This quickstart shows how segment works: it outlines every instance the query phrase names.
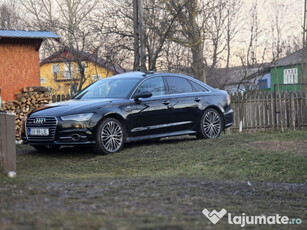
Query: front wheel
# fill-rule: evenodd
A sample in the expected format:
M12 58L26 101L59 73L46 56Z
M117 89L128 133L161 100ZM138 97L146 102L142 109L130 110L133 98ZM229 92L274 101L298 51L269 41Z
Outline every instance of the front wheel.
M216 138L221 134L222 128L222 118L219 112L216 110L212 108L210 108L205 111L201 119L199 126L198 137L201 138Z
M100 153L101 154L108 154L117 152L121 150L124 144L125 132L124 128L120 121L114 118L105 118L99 125L95 136L96 140L95 148L96 152Z

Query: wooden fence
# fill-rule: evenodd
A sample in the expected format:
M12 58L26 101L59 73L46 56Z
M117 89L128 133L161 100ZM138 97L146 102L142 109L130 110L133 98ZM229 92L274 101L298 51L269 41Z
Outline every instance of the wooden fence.
M280 128L282 123L284 128L289 128L294 129L297 127L307 126L307 92L282 92L279 99L278 93L264 92L257 92L256 94L250 95L244 98L241 94L231 96L232 107L234 111L234 121L232 129L239 129L240 124L240 120L242 120L242 125L243 129L249 129L254 130L261 129Z

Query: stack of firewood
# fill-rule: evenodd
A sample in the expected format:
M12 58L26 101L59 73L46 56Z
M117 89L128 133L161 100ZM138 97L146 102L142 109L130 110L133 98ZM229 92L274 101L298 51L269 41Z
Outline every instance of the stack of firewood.
M16 120L15 132L16 130L16 140L20 140L20 135L22 126L22 122L24 121L26 115L31 111L41 106L52 102L51 94L49 89L44 87L29 87L27 88L23 88L21 93L16 94L17 100L5 102L2 103L2 107L0 109L9 112L15 113L16 115L15 122Z

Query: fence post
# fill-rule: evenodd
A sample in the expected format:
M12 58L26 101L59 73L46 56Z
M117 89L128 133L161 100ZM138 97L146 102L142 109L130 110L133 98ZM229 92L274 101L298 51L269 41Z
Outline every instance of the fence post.
M0 111L0 172L8 173L10 171L16 171L16 153L15 134L15 114L11 113L1 113Z
M295 107L294 94L292 91L290 94L290 110L291 117L290 119L291 123L291 127L294 131L295 129Z

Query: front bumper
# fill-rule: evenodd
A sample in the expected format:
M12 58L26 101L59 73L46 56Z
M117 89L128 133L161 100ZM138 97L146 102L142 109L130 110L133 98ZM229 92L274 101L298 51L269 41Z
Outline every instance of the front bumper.
M94 123L89 121L83 122L62 121L54 117L48 117L45 124L37 124L29 122L28 119L23 130L22 137L23 143L33 145L64 145L95 144L95 136L93 132L94 128ZM39 136L29 135L29 128L49 128L49 136ZM50 123L51 120L56 121L51 124Z
M232 126L233 122L233 110L231 109L225 113L224 114L224 125L225 123L224 127L227 128L231 126Z
M95 144L95 139L93 133L88 129L72 129L70 130L64 130L57 132L54 139L52 140L45 140L42 138L37 137L34 139L29 138L27 135L22 135L22 139L24 144L37 145L48 145L52 144L61 145L70 145Z

